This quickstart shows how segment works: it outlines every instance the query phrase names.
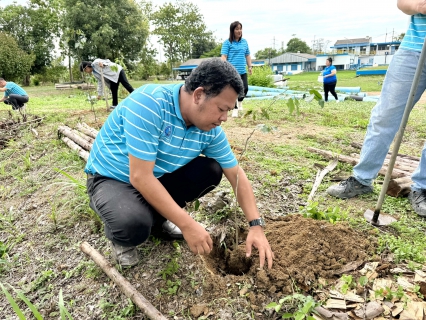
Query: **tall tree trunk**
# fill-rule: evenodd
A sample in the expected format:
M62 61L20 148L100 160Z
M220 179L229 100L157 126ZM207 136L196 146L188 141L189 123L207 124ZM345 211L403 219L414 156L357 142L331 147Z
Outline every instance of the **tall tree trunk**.
M70 82L73 82L73 78L72 67L71 60L71 56L69 53L68 57L69 61L69 70L70 78Z

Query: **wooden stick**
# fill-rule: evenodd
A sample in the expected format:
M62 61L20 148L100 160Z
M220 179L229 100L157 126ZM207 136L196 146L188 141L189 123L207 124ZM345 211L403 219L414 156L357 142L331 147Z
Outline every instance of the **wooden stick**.
M77 124L77 129L81 130L83 132L93 138L97 138L96 137L98 133L98 130L95 129L91 127L85 123ZM84 130L86 131L83 131Z
M308 197L308 201L312 201L313 198L315 193L322 181L325 175L329 172L333 170L337 165L338 161L339 160L335 159L329 163L323 170L319 171L318 172L313 186L311 192Z
M88 255L109 277L121 290L125 295L129 298L140 308L143 313L153 320L167 320L156 308L123 277L102 255L96 250L86 242L82 242L80 246L81 251Z
M397 156L404 158L409 159L416 161L420 161L420 157L419 157L408 155L398 153ZM351 146L355 148L360 149L362 148L362 144L357 143L352 141ZM389 157L390 155L391 157L392 153L390 150L388 153Z
M65 136L60 139L69 147L69 148L77 152L79 156L87 162L88 161L89 153L77 144L67 137Z
M79 136L88 142L88 143L93 144L94 140L95 139L91 137L82 132L75 129L72 129L72 132Z
M93 145L86 140L72 132L72 129L66 126L59 126L58 129L58 131L72 140L86 150L90 151L92 146Z
M310 147L308 147L307 150L321 155L325 158L331 160L337 157L339 161L340 160L343 162L348 163L354 166L359 162L359 159L343 155L339 155L332 153L332 152L319 149ZM397 168L394 168L392 172L391 178L397 178L411 175L411 173L406 171L401 170ZM385 176L387 170L387 166L384 166L380 169L379 174Z

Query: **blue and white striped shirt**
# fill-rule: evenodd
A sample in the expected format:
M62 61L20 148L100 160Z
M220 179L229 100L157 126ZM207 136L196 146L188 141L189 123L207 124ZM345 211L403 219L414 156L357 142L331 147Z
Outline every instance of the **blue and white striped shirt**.
M5 87L7 89L4 94L5 97L9 96L11 94L15 94L23 96L27 96L27 94L25 90L15 83L10 81L7 81Z
M417 15L412 15L410 19L410 23L407 31L403 39L399 48L414 51L421 52L424 41L426 34L426 15L420 14L415 14Z
M158 178L167 173L173 172L202 154L218 161L222 168L231 168L238 164L221 126L208 131L203 131L193 126L187 128L180 111L179 100L179 95L182 84L162 85L148 84L137 89L117 106L107 119L98 134L93 144L85 170L86 173L95 174L95 173L121 181L129 183L129 154L139 159L155 162L153 175Z
M221 55L227 55L227 61L231 63L240 74L246 74L246 56L250 55L250 53L247 41L243 38L241 38L240 41L233 41L231 44L228 38L223 44L221 51Z

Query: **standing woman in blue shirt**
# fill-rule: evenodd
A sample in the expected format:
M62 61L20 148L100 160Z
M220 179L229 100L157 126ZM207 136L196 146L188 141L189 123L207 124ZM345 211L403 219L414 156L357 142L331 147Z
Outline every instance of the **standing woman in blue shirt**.
M335 66L332 65L332 58L327 58L326 61L326 67L323 71L323 83L325 98L326 103L328 100L328 94L329 92L333 95L336 100L336 102L339 102L335 89L337 81L336 70Z
M247 42L242 36L242 25L238 20L230 24L230 31L229 38L225 40L222 46L221 52L221 56L222 60L230 62L235 68L241 76L244 86L244 96L239 96L236 104L231 117L238 117L238 110L242 110L242 102L244 98L248 91L248 83L247 76L246 65L248 66L248 70L250 75L252 74L252 66L249 47Z

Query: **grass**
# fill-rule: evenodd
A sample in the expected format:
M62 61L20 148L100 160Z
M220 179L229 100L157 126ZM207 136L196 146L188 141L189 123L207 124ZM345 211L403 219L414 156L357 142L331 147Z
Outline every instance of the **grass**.
M337 87L361 87L362 92L380 92L382 84L384 79L384 75L370 76L356 77L356 71L342 70L343 71L337 70L337 76L338 80L337 83ZM288 82L288 86L293 90L303 90L307 88L311 88L322 89L322 84L317 82L317 78L320 72L316 71L317 72L306 72L294 75L286 76L286 78L289 78Z
M0 283L11 283L17 290L21 290L37 308L56 318L67 309L75 319L102 317L106 319L131 319L139 314L127 299L121 298L116 288L110 286L107 278L92 262L88 262L78 250L79 242L89 239L108 252L99 219L89 208L85 188L84 162L57 138L57 127L61 124L74 125L81 120L99 129L109 113L101 102L95 103L96 119L86 98L86 93L76 90L59 91L50 86L25 88L31 98L28 108L29 112L44 118L41 125L32 127L38 132L37 138L29 127L23 128L14 140L9 141L7 148L0 149ZM371 110L375 104L371 102L344 101L338 104L330 102L322 108L315 102L301 103L299 115L290 115L285 101L247 101L243 102L246 110L266 110L269 120L262 116L232 119L222 125L233 145L243 147L248 134L260 123L277 127L278 131L264 134L258 131L251 138L241 163L253 183L258 202L263 213L276 212L289 213L286 205L292 204L296 208L307 201L317 170L315 164L328 165L328 160L307 151L308 146L345 154L353 153L352 142L362 143ZM376 233L380 241L379 254L393 253L398 260L424 263L426 222L414 214L407 199L386 197L382 210L400 219L388 229L392 232ZM365 209L374 207L382 185L376 184L372 194L349 200L340 200L326 196L325 189L332 183L328 174L317 191L315 202L305 209L305 214L336 220L343 214L354 227L361 229L371 229L362 216ZM156 294L166 296L180 294L185 282L195 283L204 281L194 276L184 277L169 261L177 261L182 266L187 262L184 249L177 255L177 247L168 256L163 253L165 246L161 241L154 239L141 246L141 256L152 263L158 262L160 266L151 265L144 273L152 269L156 278L161 270L167 276ZM400 151L402 153L419 156L426 136L423 129L426 123L425 105L417 105L412 112ZM383 76L355 77L355 71L338 71L338 86L360 86L363 91L380 91ZM318 72L289 76L290 89L322 88L316 80ZM0 299L0 313L12 317L13 311L6 299ZM350 175L352 167L347 164L339 163L333 174ZM0 104L0 121L8 116L7 106ZM209 221L218 221L228 213L226 207ZM280 201L279 195L291 195L295 197ZM171 312L165 303L162 307L164 315ZM20 309L26 309L25 303L17 299ZM134 271L121 271L133 276L138 273ZM135 88L145 82L131 82ZM229 189L225 182L219 189ZM293 210L299 212L304 208Z

